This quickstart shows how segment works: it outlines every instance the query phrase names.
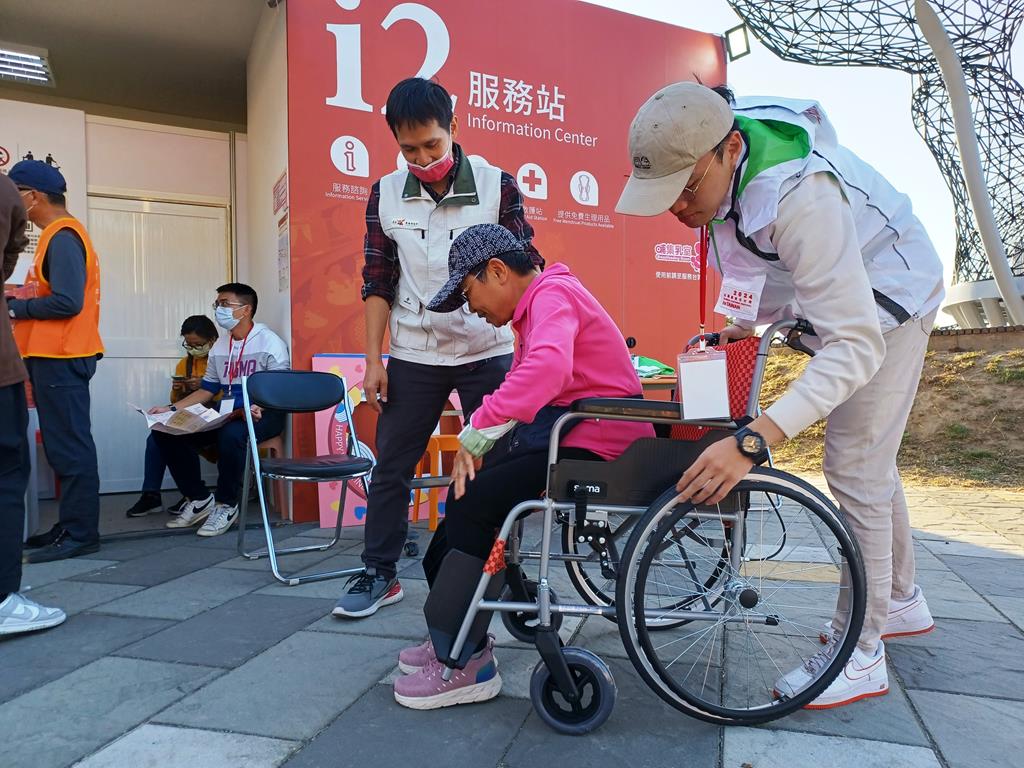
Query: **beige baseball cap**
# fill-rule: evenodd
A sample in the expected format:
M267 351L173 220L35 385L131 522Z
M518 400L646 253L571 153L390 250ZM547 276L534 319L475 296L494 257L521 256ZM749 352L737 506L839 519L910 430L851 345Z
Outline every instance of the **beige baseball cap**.
M630 215L653 216L666 212L677 199L688 182L698 161L727 136L734 122L733 112L724 98L708 87L692 82L678 82L662 88L642 105L630 126L629 147L633 170L615 208L616 212Z

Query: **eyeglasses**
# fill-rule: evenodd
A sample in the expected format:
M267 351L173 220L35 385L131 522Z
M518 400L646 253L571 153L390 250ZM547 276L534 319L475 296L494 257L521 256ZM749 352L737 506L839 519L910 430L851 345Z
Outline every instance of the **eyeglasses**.
M196 351L209 348L213 342L207 342L203 344L197 345L191 345L182 340L181 347L187 351Z
M693 187L688 186L684 187L680 196L687 203L692 203L700 187L714 163L714 159L709 163L701 177Z
M482 265L475 273L471 272L469 276L475 280L480 280L486 271L489 262ZM468 286L472 284L472 280L471 280L466 289L460 292L464 301L469 301L469 288Z
M231 302L227 300L221 300L213 302L212 306L213 309L232 307L236 308L246 306L246 304L239 302Z

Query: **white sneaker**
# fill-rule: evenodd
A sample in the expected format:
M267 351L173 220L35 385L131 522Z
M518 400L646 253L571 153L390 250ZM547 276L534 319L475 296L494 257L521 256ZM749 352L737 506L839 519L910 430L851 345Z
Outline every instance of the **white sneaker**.
M8 635L44 629L56 626L64 622L67 618L65 613L60 609L43 606L30 600L19 593L11 593L0 604L0 635Z
M210 514L214 507L214 496L211 494L205 499L198 501L190 501L183 506L179 515L168 521L165 525L165 527L174 529L179 528L185 528L193 526L203 522Z
M932 631L935 625L920 587L916 585L911 598L903 601L890 599L886 625L881 637L882 640L919 635ZM825 623L823 632L819 634L819 640L824 644L833 633L831 621Z
M889 691L884 646L880 640L872 657L856 648L842 671L824 691L808 705L805 709L827 709L843 706L866 698L884 695ZM833 640L800 667L778 679L773 687L777 696L793 696L812 682L832 658L839 645Z
M212 512L204 524L197 532L197 536L210 537L219 535L228 531L238 518L239 512L237 505L229 505L221 503L217 503L214 507Z

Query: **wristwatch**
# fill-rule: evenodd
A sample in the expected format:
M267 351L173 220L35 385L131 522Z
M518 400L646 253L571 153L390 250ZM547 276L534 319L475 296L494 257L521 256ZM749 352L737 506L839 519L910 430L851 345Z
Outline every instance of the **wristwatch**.
M752 460L757 464L762 464L769 458L767 442L763 436L747 427L743 427L734 433L738 449L742 455Z
M171 404L168 407L170 411L174 412L178 410L177 409L175 405Z

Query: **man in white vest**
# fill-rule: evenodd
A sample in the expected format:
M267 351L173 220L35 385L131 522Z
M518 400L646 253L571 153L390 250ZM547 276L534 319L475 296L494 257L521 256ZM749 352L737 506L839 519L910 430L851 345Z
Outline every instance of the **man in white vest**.
M688 229L710 225L713 245L708 261L722 273L722 294L716 311L735 319L722 333L723 341L749 336L754 326L789 317L805 318L814 326L820 349L785 395L736 435L710 445L676 486L686 499L710 503L720 501L769 447L795 435L820 419L827 418L824 473L859 542L867 574L868 602L861 636L845 671L813 703L816 708L834 707L888 692L883 639L923 633L935 626L921 591L914 583L915 565L908 510L896 464L897 453L916 392L932 324L944 294L941 262L907 199L870 166L840 145L822 107L817 102L767 98L734 101L727 88L712 89L693 83L677 83L659 90L641 107L630 128L629 145L633 171L616 208L620 213L649 216L671 212ZM776 693L787 696L805 687L837 647L839 613L822 630L823 652L775 681ZM744 300L722 303L730 295Z
M404 597L396 567L407 537L411 477L452 391L457 390L465 419L503 381L513 358L513 335L507 327L495 328L466 308L450 313L430 313L425 306L449 279L448 256L453 240L470 225L500 223L521 241L537 267L544 261L532 246L533 229L525 219L520 192L513 177L476 156L467 156L456 142L458 127L449 93L439 84L418 77L398 82L388 97L385 116L408 166L377 181L367 204L363 298L365 303L367 364L363 387L369 404L380 414L376 439L378 458L369 490L362 559L366 570L352 579L333 613L348 618L366 617ZM385 330L390 331L389 360L386 370L381 359Z

